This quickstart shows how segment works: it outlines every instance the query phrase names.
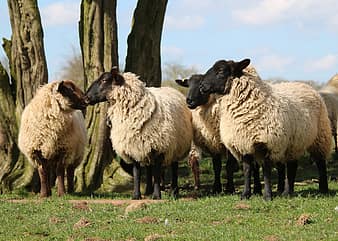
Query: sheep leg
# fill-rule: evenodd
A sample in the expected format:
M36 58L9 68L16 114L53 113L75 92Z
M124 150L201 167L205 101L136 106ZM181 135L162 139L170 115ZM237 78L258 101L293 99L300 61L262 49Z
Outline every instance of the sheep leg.
M234 172L238 170L238 163L237 161L231 153L228 153L228 156L226 164L226 169L227 179L226 190L225 188L226 193L235 193L234 181L233 180L234 176Z
M152 169L154 180L154 186L153 199L161 199L161 192L160 188L161 178L161 161L157 160L156 160L154 164L152 165L153 171Z
M68 193L73 193L74 191L74 175L75 167L73 165L69 165L67 168L67 179Z
M289 161L287 164L287 177L285 181L285 186L283 194L283 196L287 196L291 195L294 191L294 185L296 174L297 169L298 165L297 161Z
M241 195L241 199L249 199L251 195L251 170L252 166L253 158L251 155L247 155L243 157L243 165L244 183L244 189Z
M262 195L262 184L261 186L259 171L260 167L258 163L256 162L254 162L253 165L253 169L254 185L254 189L253 193L258 195Z
M265 160L264 163L263 167L264 181L264 196L263 196L266 201L271 201L272 199L271 181L271 162L269 160Z
M279 195L282 194L284 192L285 182L285 164L278 162L276 168L277 166L278 178L277 192Z
M48 192L48 174L47 169L45 164L39 164L38 169L38 171L40 179L40 197L46 197L50 196Z
M137 200L141 199L140 184L141 168L139 162L134 161L133 168L134 186L134 191L132 199Z
M316 159L316 164L318 169L319 177L319 192L324 193L328 193L328 188L327 173L326 160L324 159Z
M178 198L178 191L179 193L178 184L178 162L173 162L171 165L172 176L171 183L171 190L172 194L175 199Z
M58 181L57 188L57 192L58 196L60 196L64 195L65 191L64 178L65 173L65 169L63 161L59 161L57 164L56 172L57 178L57 183Z
M214 176L213 193L219 193L222 191L221 180L220 182L221 176L220 178L222 164L221 161L221 156L219 155L214 155L212 159L213 165Z
M151 166L147 166L146 169L146 186L145 195L147 195L147 196L152 194L153 192L153 181L152 168Z
M194 155L190 155L188 161L189 164L194 177L194 188L195 190L199 190L200 186L200 177L199 160Z

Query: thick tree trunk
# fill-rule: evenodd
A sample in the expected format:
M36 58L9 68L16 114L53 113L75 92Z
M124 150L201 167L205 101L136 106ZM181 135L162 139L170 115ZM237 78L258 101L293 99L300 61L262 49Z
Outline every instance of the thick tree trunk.
M103 72L108 71L114 66L118 66L117 41L116 6L116 0L98 0L96 1L82 0L81 7L81 17L79 25L80 39L81 47L83 58L85 77L85 89ZM88 107L86 116L89 144L85 152L84 160L76 172L76 190L83 192L91 192L100 187L102 180L104 169L112 160L112 148L109 139L109 129L106 124L106 120L107 104L100 104L93 107Z
M33 174L33 169L19 152L17 145L18 128L22 111L25 106L33 96L38 86L47 82L47 69L43 44L43 35L39 12L36 0L24 0L14 1L8 0L9 9L12 31L12 36L11 41L5 41L3 45L10 62L11 82L2 68L0 78L0 140L2 137L2 144L0 144L0 188L2 192L10 191L15 188L31 186L35 190L39 189L37 179L32 180Z
M133 72L139 75L143 81L147 82L147 86L152 86L159 87L161 84L161 69L160 46L165 12L167 4L167 0L139 0L135 9L132 30L128 37L128 49L127 53L125 71Z

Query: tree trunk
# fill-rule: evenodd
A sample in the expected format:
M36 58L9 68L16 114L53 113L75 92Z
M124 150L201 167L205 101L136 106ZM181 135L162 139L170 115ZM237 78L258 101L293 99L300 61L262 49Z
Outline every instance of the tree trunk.
M139 75L143 81L147 82L147 86L153 86L157 87L161 86L161 68L160 47L163 24L167 4L167 0L138 0L137 6L134 12L134 16L132 30L128 37L128 47L126 61L125 71L133 72Z
M39 11L36 0L14 1L8 0L9 9L12 31L12 36L11 41L5 41L3 45L10 62L11 81L8 77L1 65L0 86L0 140L2 138L2 144L0 144L0 184L0 188L2 192L10 191L15 188L24 187L31 185L34 190L38 189L38 184L37 179L32 180L33 174L33 169L28 163L18 149L17 142L18 128L22 111L33 96L38 86L47 83L47 67L45 57L43 42L43 35Z
M80 41L83 58L85 82L84 80L85 90L103 71L110 71L113 66L118 66L117 41L116 6L116 0L98 0L96 1L82 0L81 5L81 16L79 24ZM80 166L76 172L76 190L83 192L91 192L100 187L102 180L104 169L112 160L112 147L109 138L109 129L106 124L107 103L93 106L87 108L86 120L88 133L88 140L89 144L86 149L84 159Z

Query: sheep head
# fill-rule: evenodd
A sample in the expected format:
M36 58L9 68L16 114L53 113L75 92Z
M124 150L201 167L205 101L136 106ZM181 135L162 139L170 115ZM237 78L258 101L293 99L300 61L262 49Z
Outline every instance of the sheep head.
M230 60L228 61L224 60L220 60L215 63L203 76L203 80L200 85L201 92L206 94L207 93L212 93L225 94L229 93L233 79L241 77L243 75L243 71L250 63L250 59L244 59L244 60L237 62Z
M195 74L197 75L193 75L188 79L179 79L175 80L177 84L178 84L185 87L189 87L189 88L186 99L187 104L190 109L194 109L199 106L207 103L208 101L209 94L207 93L201 93L200 89L200 85L203 79L203 75L198 74L200 75Z
M123 77L118 71L117 67L113 67L111 71L103 73L99 78L94 81L88 89L85 94L85 100L86 104L94 105L95 104L101 102L107 101L107 96L114 86L120 86L124 84L125 83L125 79Z
M56 91L61 94L66 101L66 106L71 108L72 109L77 109L82 110L86 108L86 104L84 101L84 94L82 90L75 85L73 81L69 80L64 80L57 83L56 90Z

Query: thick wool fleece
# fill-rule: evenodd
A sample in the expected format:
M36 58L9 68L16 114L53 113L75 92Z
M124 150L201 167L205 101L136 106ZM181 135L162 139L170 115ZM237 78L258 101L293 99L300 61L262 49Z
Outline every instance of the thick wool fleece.
M112 124L111 133L111 139L114 150L127 162L138 161L142 166L152 164L153 155L163 155L164 159L162 165L166 166L185 157L189 151L193 134L191 120L191 112L186 106L185 101L185 97L175 89L167 87L157 88L146 88L143 82L133 73L124 73L125 84L118 86L113 86L110 94L108 98L110 105L108 109L108 116Z
M320 96L313 88L306 84L294 82L274 84L269 84L263 81L257 76L248 74L244 74L241 78L234 78L231 89L229 94L219 98L221 105L220 132L222 141L235 157L239 158L247 154L252 154L259 160L263 159L262 153L267 158L273 162L294 160L299 158L307 150L315 157L324 158L328 155L331 149L331 136L330 125L325 104ZM262 152L261 146L265 146L267 150Z
M56 91L58 80L45 85L38 89L35 96L25 108L22 114L18 140L18 144L20 149L28 159L34 166L38 165L34 159L34 151L40 151L43 158L49 161L57 157L60 153L64 154L63 158L66 166L70 164L78 165L82 158L86 141L86 132L83 115L80 110L75 111L69 107L67 101L61 94Z

